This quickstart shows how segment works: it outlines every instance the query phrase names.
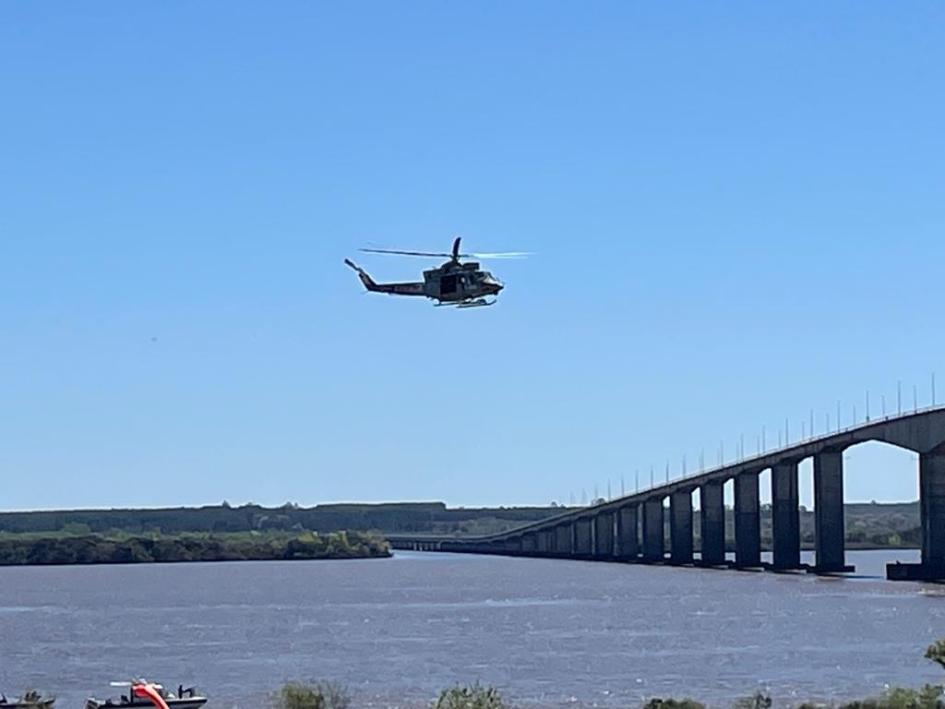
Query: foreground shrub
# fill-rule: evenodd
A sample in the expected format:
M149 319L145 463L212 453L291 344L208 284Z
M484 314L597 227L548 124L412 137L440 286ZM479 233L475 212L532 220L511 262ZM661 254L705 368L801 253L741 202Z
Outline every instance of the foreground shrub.
M769 709L772 705L772 701L771 697L758 690L754 695L737 700L733 705L733 709Z
M666 698L653 698L646 701L643 706L643 709L705 709L704 705L694 700L686 698L682 699Z
M493 687L484 687L476 684L471 686L457 686L443 691L433 705L433 709L510 709L508 705L503 701L499 692Z
M343 687L332 683L321 682L310 685L295 682L291 682L286 684L279 690L274 699L275 709L347 709L350 705L350 699Z
M899 687L891 688L878 697L842 703L836 706L840 709L941 709L945 708L945 703L942 699L942 687L934 685L926 685L919 689L903 688ZM822 709L823 705L808 704L800 704L797 709Z
M924 657L938 664L945 669L945 640L939 640L927 648Z

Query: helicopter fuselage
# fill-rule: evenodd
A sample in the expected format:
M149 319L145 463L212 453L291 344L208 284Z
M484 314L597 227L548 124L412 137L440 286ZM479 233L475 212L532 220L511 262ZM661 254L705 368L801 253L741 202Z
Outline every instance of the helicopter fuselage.
M481 254L460 254L461 237L455 237L451 252L445 253L368 248L361 250L366 252L425 257L450 257L441 266L423 271L423 282L387 283L378 283L365 271L347 258L344 263L356 271L362 283L368 291L407 296L422 296L438 301L436 305L451 305L464 308L493 305L495 298L505 286L488 271L481 270L478 261L462 262L462 258L516 258L527 254L523 252L512 252ZM493 296L493 300L487 300L487 296Z
M376 283L371 276L350 260L345 260L346 264L357 272L362 283L368 291L404 296L423 296L437 301L441 304L490 304L483 300L488 296L496 296L505 287L491 273L481 270L477 262L462 262L451 260L436 268L423 271L423 282Z
M490 272L480 270L479 264L475 262L462 263L450 261L437 268L424 271L424 295L442 302L461 302L484 297L497 295L504 287Z

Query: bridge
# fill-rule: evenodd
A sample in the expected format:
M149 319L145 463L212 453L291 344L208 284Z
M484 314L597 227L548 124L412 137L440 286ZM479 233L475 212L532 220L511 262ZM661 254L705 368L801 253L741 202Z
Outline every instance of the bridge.
M492 535L441 538L430 535L389 535L395 549L664 564L833 573L853 571L845 562L843 454L848 447L870 441L880 441L917 453L921 519L921 561L917 564L888 564L887 577L894 580L945 580L945 407L935 407L906 414L886 417L808 439L596 505L575 510ZM802 564L798 484L798 464L812 457L815 530L814 565ZM772 562L763 564L761 551L759 475L770 469L772 509ZM734 489L734 563L727 560L723 486L731 479ZM693 492L699 490L701 547L696 558L693 528ZM667 513L669 534L664 531Z

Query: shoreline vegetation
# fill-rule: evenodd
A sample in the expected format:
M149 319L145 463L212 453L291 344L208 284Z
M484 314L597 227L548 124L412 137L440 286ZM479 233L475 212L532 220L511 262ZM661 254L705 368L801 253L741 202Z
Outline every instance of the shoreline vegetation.
M847 701L824 703L801 702L790 706L802 709L945 709L945 686L934 684L927 684L919 689L892 687L876 697ZM303 683L290 681L272 696L272 709L352 709L355 705L344 686L331 682ZM440 692L430 705L431 709L514 709L515 705L504 698L498 689L477 683L470 685L456 685ZM642 709L705 709L706 705L689 697L681 699L656 697L642 700L639 705ZM770 709L773 705L772 698L763 692L737 699L732 705L732 709ZM945 669L945 640L940 640L926 648L924 657Z
M333 504L304 507L291 502L277 507L265 507L251 503L235 506L225 502L219 505L166 508L56 510L0 512L0 534L7 533L169 535L188 533L217 534L247 532L297 532L308 530L321 534L345 530L372 530L379 535L424 534L446 537L501 533L512 528L582 508L553 503L543 506L482 508L451 508L442 503ZM845 504L845 533L847 549L917 549L921 544L919 503L872 503ZM811 549L815 536L814 512L803 507L799 511L802 548ZM772 533L770 505L762 504L760 510L760 528L763 547L770 548ZM730 544L734 541L734 511L726 508L726 537ZM693 518L694 542L699 549L700 523L699 511L695 510Z
M77 532L14 534L0 533L0 566L112 564L246 561L355 559L386 558L392 555L389 543L380 535L365 532L339 531L322 534L304 530L288 532L277 531L263 532L153 534L97 534Z

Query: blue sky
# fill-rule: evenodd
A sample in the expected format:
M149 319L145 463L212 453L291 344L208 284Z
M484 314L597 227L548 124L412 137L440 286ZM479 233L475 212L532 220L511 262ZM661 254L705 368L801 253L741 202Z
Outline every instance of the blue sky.
M846 424L871 390L873 412L895 403L897 382L928 404L931 372L939 370L945 399L945 331L940 326L945 224L945 8L939 3L554 3L102 3L6 3L0 6L0 339L1 509L257 501L261 503L438 499L462 505L560 502L649 476L714 457L722 439L730 456L743 433L750 450L764 424L771 443L787 417L795 436L814 408L818 429L840 400ZM366 293L341 261L366 245L444 250L456 233L471 251L529 250L533 259L489 264L507 286L495 308L458 311ZM848 500L915 498L914 462L905 452L867 447L850 451ZM362 254L359 261L378 278L411 279L428 262Z

